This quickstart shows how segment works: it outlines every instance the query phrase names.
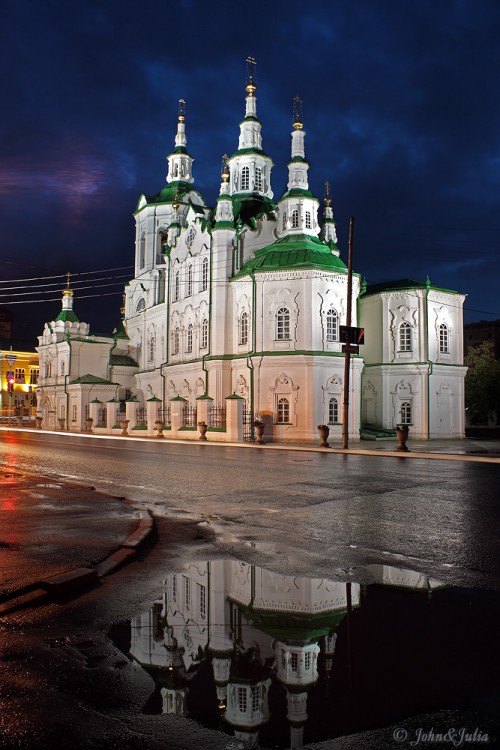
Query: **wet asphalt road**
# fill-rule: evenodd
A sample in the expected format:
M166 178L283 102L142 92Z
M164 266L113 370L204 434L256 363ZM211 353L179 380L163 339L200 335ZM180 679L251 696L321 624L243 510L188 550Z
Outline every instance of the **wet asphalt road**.
M233 750L237 747L230 737L178 717L144 714L144 708L153 688L152 679L117 648L123 623L147 610L162 590L162 582L171 571L181 571L187 562L231 556L280 572L370 583L366 563L384 563L420 571L446 583L500 589L499 494L500 465L395 458L185 445L15 433L0 440L0 464L4 469L78 481L132 500L139 508L149 507L157 517L159 542L135 561L87 592L13 614L0 620L1 687L0 694L0 748L8 750L51 750L65 747L106 750ZM393 727L324 743L321 750L377 750L410 747L395 740ZM410 718L401 724L416 733L419 727L486 726L484 717L443 710L433 716Z
M0 461L6 467L87 483L99 490L128 497L137 507L148 507L156 516L201 521L217 534L217 545L222 553L242 553L262 565L272 565L278 572L320 575L343 580L347 574L359 582L368 582L365 565L380 562L412 568L448 583L500 589L500 464L481 464L460 462L284 451L272 451L197 444L186 445L125 440L103 440L82 436L61 436L17 432L0 440Z

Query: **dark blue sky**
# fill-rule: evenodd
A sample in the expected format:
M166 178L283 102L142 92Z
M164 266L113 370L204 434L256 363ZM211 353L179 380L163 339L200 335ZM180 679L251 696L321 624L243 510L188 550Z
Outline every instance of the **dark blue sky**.
M354 266L371 283L408 276L467 293L466 321L500 317L499 279L500 109L497 74L500 69L500 4L495 0L318 0L245 3L238 0L151 0L143 4L121 0L25 0L0 7L1 118L0 123L0 270L1 280L112 268L133 264L134 223L132 214L141 193L155 194L165 184L166 156L173 148L178 98L186 99L188 148L194 159L195 186L211 205L219 194L221 154L235 152L244 105L247 54L257 58L258 115L263 125L264 150L275 160L272 182L276 200L285 190L294 94L302 97L311 190L321 199L325 180L330 180L341 250L345 261L349 215L356 217ZM91 322L94 331L109 331L116 322L121 299L118 295L74 301L80 318ZM44 321L56 316L61 305L56 303L14 305L18 334L41 331Z

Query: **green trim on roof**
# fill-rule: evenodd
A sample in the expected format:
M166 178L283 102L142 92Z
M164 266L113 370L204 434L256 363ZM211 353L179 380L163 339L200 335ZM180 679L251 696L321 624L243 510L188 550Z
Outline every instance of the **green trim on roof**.
M187 399L184 398L180 396L178 396L171 398L170 401L178 401L187 402Z
M79 319L73 310L61 310L61 311L55 320L56 321L70 322L74 322L79 323Z
M69 385L80 384L94 384L111 385L115 386L120 384L111 381L88 373L72 381L70 381Z
M243 397L236 395L238 394L233 393L232 395L225 397L225 400L244 400Z
M300 162L305 164L308 166L310 166L309 162L303 157L301 156L293 156L286 166L288 166L294 163Z
M239 221L253 229L255 229L257 219L264 215L270 218L275 218L273 215L276 209L276 204L268 197L256 192L250 193L236 193L231 196L233 204L233 212L235 222Z
M138 367L137 362L127 355L112 354L110 357L110 364L116 366Z
M346 608L318 613L305 613L262 611L249 607L244 606L237 602L238 606L253 623L255 627L273 637L288 644L303 644L315 641L321 637L327 635L341 623L347 613ZM360 605L353 605L357 608Z
M114 335L116 339L124 339L129 340L129 338L124 326L123 320L120 320L119 324L118 325L113 332Z
M460 292L432 285L432 284L411 279L398 279L400 280L389 281L367 286L366 291L361 293L361 296L365 297L384 292L412 290L423 290L427 289L460 295Z
M343 261L331 252L330 247L317 238L303 234L298 234L282 238L272 244L256 252L254 257L245 263L240 271L231 278L236 279L254 273L287 269L291 270L317 268L324 270L347 273L347 269Z
M214 230L225 229L234 230L235 228L234 223L230 221L217 221L214 226Z
M194 193L199 197L202 204L205 203L200 193L195 189L191 183L183 180L179 180L167 184L156 194L152 196L144 194L140 197L134 213L141 211L145 206L138 207L143 197L146 201L146 205L171 204L177 200L182 203L182 199L189 193ZM193 207L196 205L190 201Z
M286 192L278 202L278 204L287 199L293 197L306 197L310 198L314 200L319 204L320 202L310 191L303 188L292 188Z
M173 152L170 154L168 155L170 156L181 153L181 154L185 154L189 156L189 155L185 146L176 146Z
M152 397L146 400L149 402L161 402L161 400L155 396Z
M94 400L89 403L96 403L100 404L102 403L99 399L95 398Z

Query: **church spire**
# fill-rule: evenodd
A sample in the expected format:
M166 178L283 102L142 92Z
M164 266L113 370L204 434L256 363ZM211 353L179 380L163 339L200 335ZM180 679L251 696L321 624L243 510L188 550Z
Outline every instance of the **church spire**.
M270 175L273 164L272 160L262 151L262 126L257 117L256 98L255 94L257 89L255 75L256 60L250 55L247 59L247 81L245 88L247 95L245 101L245 116L240 125L240 131L238 149L231 157L228 162L230 170L230 191L231 195L236 193L271 198L273 195L270 184Z
M293 104L293 126L291 148L291 159L288 165L288 190L279 202L279 212L278 233L280 237L296 234L306 234L317 237L319 233L319 227L317 217L319 202L309 191L308 178L308 171L309 165L305 158L305 131L303 130L302 101L299 96L295 96Z
M228 159L227 154L223 154L221 176L222 179L219 196L217 200L216 219L215 229L233 227L234 219L234 215L232 201L230 195L229 176Z
M193 159L187 152L186 146L187 142L185 126L185 112L186 104L184 99L180 99L179 104L177 130L175 138L175 147L174 152L167 157L168 163L168 173L166 179L167 183L182 181L192 184L194 181L192 174L192 165Z
M323 223L321 233L321 238L325 243L329 244L334 254L339 255L339 250L336 245L337 241L336 228L331 205L332 201L329 181L325 181L325 188L324 207L323 216Z
M73 310L73 291L70 285L70 275L69 271L66 275L67 279L66 285L62 294L62 307L61 311L55 321L62 321L79 322L78 318Z

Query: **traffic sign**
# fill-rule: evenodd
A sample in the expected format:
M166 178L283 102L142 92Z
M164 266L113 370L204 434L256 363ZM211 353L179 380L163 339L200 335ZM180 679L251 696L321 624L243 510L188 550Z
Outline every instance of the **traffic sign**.
M357 354L359 354L359 346L354 344L348 344L350 343L342 345L342 353Z
M6 354L8 355L5 355L5 359L6 359L10 367L12 367L17 359L17 355L10 354Z
M12 371L8 371L6 374L7 381L8 380L14 377L14 372Z
M364 344L364 328L360 328L351 326L340 326L339 332L340 336L339 335L340 340L346 344L351 344L360 345Z

